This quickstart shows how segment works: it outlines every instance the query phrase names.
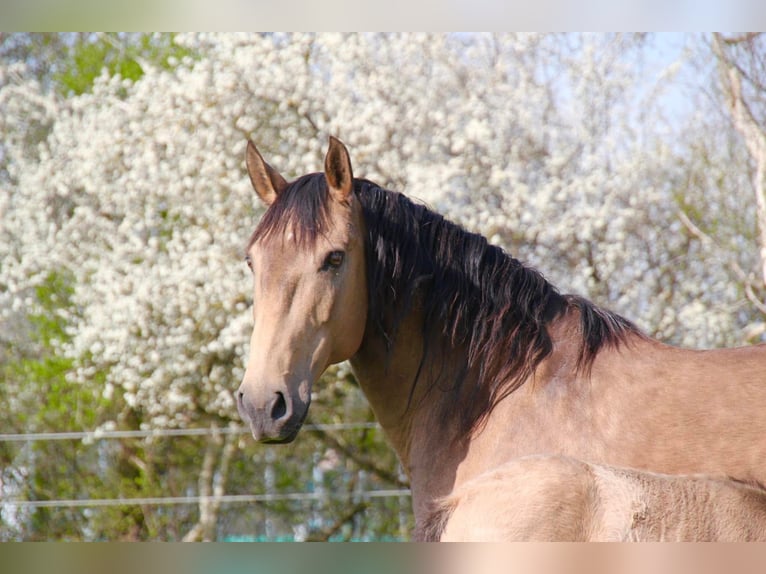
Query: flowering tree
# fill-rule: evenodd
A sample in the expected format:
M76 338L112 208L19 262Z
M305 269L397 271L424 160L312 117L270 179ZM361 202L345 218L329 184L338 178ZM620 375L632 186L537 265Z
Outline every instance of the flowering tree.
M21 340L32 346L30 317L53 316L61 331L47 348L67 361L62 367L67 384L97 405L72 422L76 425L150 427L225 426L238 419L232 396L243 374L250 328L250 280L241 254L261 210L242 167L246 140L250 137L286 177L319 169L328 133L341 137L351 150L355 173L418 198L540 268L562 289L580 292L631 317L651 333L678 344L705 346L737 343L754 316L731 310L742 302L741 287L700 238L707 218L728 217L740 198L746 160L741 143L699 150L700 134L731 139L732 130L710 119L709 107L697 112L708 119L701 128L696 115L672 122L662 97L677 88L675 67L649 62L652 40L640 36L552 35L238 35L197 34L174 37L177 56L164 66L143 61L139 78L127 79L106 69L87 90L62 95L50 90L25 63L5 63L0 70L0 175L0 307L4 352ZM202 468L199 491L221 492L236 469L233 443L213 433ZM335 409L360 409L345 379L330 376L311 409L316 420L336 420ZM209 537L218 507L202 508L203 520L187 528L190 538ZM738 245L754 253L742 221L729 226L730 250ZM31 397L19 377L6 395ZM55 305L40 294L64 290ZM359 452L335 440L331 449Z

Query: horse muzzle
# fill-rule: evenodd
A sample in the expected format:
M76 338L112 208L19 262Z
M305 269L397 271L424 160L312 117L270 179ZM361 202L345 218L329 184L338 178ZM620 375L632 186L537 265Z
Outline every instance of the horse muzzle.
M258 396L248 391L243 383L236 394L237 405L240 416L250 427L254 439L259 442L274 444L284 444L294 441L307 415L310 399L306 403L287 392L277 391Z

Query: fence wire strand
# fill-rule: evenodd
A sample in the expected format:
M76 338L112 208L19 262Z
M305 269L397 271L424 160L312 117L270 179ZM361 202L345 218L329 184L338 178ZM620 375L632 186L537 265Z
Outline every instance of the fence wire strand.
M265 503L281 501L318 501L332 499L343 499L348 498L349 494L336 494L324 492L304 492L302 493L263 494L251 494L208 496L154 497L99 499L26 500L0 500L0 505L14 506L20 508L31 508L54 507L59 508L124 506L198 504L202 502L243 503ZM411 496L410 489L392 489L357 492L352 495L365 499Z
M44 432L36 433L14 433L0 434L0 442L24 442L70 440L80 440L89 441L128 438L153 438L187 436L201 436L217 434L246 434L251 431L245 426L229 426L218 428L156 429L134 430L105 430L83 431ZM379 423L371 422L355 423L309 424L303 426L303 431L336 431L362 429L379 429Z

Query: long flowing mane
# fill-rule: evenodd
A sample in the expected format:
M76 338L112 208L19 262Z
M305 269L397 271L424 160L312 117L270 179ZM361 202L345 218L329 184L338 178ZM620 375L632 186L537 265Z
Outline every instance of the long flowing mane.
M354 179L354 194L362 206L367 232L365 247L369 304L368 323L374 325L390 346L395 342L399 326L417 298L423 313L424 350L419 371L413 382L413 392L426 368L434 386L455 395L445 416L459 421L461 430L469 433L479 427L496 404L519 387L552 351L552 342L546 325L572 307L580 310L581 346L577 368L587 372L601 348L623 344L630 333L639 333L631 322L580 297L560 294L539 272L521 263L480 235L472 233L401 194L386 190L367 180ZM311 243L328 227L326 204L329 194L324 175L316 172L299 178L283 190L261 220L249 243L290 225L299 243ZM464 388L467 380L479 381L470 389ZM468 391L469 400L459 400Z

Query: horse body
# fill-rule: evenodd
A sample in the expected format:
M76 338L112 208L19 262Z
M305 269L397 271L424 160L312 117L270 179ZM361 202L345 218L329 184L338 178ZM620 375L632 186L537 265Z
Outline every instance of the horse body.
M312 386L329 364L349 359L365 395L410 478L418 537L422 535L433 502L513 458L536 453L554 453L592 462L669 473L715 473L766 480L766 346L696 352L669 347L647 337L626 320L577 297L559 294L541 275L490 244L398 194L353 177L348 151L332 137L323 173L309 174L289 184L248 144L247 169L256 192L270 206L247 245L247 258L254 272L254 328L247 370L236 397L242 418L250 424L254 437L265 442L293 441L308 411Z
M766 541L766 491L761 486L748 484L722 477L716 478L706 475L668 475L585 462L560 455L534 455L515 459L462 485L436 504L431 526L432 534L443 541L497 542L530 541L606 542L633 541L649 542L668 541L684 542L695 541Z
M383 356L366 355L364 347L351 361L366 396L410 476L419 538L433 501L514 458L539 453L558 453L582 460L671 474L710 473L753 479L766 478L766 425L762 417L766 403L766 346L700 351L677 349L637 334L618 349L602 350L588 375L576 372L577 318L569 315L550 327L554 338L553 352L540 366L533 377L497 405L483 428L469 438L455 439L436 431L442 427L434 392L423 409L391 408L390 396L406 397L417 365L417 348L406 344L393 346L413 355L408 362L395 353L388 369L375 366L387 364ZM403 331L402 340L412 340Z

